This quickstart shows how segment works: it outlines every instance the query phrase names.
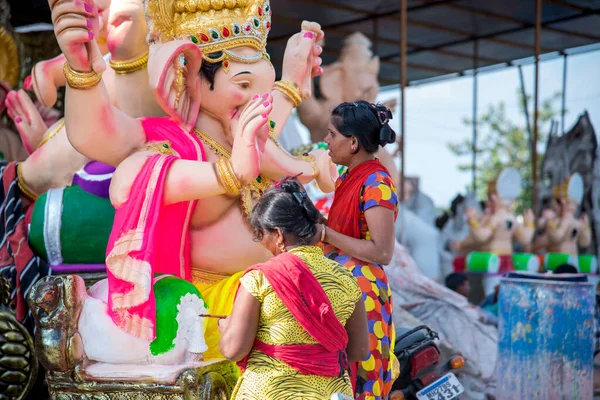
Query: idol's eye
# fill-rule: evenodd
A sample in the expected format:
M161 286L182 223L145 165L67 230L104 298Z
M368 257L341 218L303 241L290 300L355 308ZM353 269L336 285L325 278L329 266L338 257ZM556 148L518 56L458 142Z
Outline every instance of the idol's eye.
M237 83L237 84L241 89L246 90L250 88L250 83L248 82L239 82L241 83Z

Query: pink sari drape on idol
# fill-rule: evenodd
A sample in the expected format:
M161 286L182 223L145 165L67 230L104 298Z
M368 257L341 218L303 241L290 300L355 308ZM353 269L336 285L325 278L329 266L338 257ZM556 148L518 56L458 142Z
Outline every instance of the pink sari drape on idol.
M153 292L153 279L155 274L170 274L187 280L191 279L188 224L197 201L182 202L168 205L163 204L163 196L166 177L170 166L178 159L206 161L203 146L193 133L186 132L175 122L169 118L145 118L142 123L148 142L161 142L166 150L173 154L157 154L149 157L134 182L127 200L116 208L115 218L107 249L108 305L109 312L115 324L127 333L150 341L155 338L156 307Z

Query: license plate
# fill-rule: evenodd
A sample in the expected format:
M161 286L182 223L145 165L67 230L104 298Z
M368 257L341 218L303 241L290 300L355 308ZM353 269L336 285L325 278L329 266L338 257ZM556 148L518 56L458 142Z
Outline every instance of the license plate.
M416 395L418 400L450 400L455 398L464 392L464 388L453 373L449 373L418 392Z

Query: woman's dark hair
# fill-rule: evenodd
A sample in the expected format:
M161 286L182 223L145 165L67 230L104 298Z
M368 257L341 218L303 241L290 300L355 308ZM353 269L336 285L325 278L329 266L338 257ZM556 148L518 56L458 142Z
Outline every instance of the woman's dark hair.
M576 274L580 271L574 266L569 264L562 264L556 268L553 273L556 274Z
M335 128L345 137L356 137L359 145L359 149L362 148L369 153L374 153L378 150L380 146L395 142L396 135L393 129L389 125L389 120L393 118L390 110L381 104L374 104L363 101L356 102L347 102L339 104L333 111L331 117L331 121Z
M214 90L214 78L216 73L223 63L223 60L215 63L205 62L203 61L201 65L200 71L200 75L204 77L210 84L210 91ZM212 59L216 59L220 58L223 54L222 52L212 53L208 54L208 57Z
M295 241L296 245L310 245L316 234L316 227L321 215L300 185L295 180L285 180L277 187L270 189L263 194L254 208L249 222L253 228L255 239L260 242L266 232L273 232L277 227L291 240Z
M454 291L455 291L468 280L467 276L461 273L451 273L446 277L445 281L446 287Z

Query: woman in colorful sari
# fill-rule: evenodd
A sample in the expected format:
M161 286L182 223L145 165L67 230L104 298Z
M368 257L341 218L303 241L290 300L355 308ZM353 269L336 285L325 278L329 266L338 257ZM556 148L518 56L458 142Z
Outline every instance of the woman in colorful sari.
M385 107L360 101L349 103L342 103L333 110L325 140L328 145L329 153L333 162L348 167L347 172L341 175L336 184L335 196L329 213L327 225L320 226L319 230L324 246L324 252L327 257L349 268L356 278L362 291L368 318L369 336L369 355L351 367L351 375L355 384L355 399L378 400L387 399L397 371L393 364L398 362L393 355L394 335L391 292L383 266L389 263L393 255L395 240L394 222L397 215L398 200L392 177L374 155L378 148L395 141L395 133L388 124L392 112Z
M254 208L250 221L256 237L275 257L268 262L251 267L243 274L231 316L219 321L220 340L219 347L222 355L237 362L243 372L231 399L266 400L294 399L315 400L329 399L333 396L352 396L352 387L348 372L349 363L365 358L368 352L367 318L361 292L356 280L347 269L324 256L321 249L313 245L320 240L316 230L320 215L298 182L287 180L264 194Z

